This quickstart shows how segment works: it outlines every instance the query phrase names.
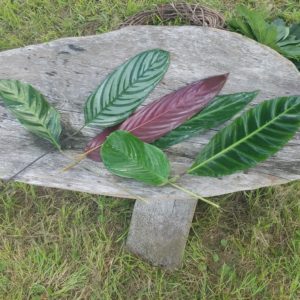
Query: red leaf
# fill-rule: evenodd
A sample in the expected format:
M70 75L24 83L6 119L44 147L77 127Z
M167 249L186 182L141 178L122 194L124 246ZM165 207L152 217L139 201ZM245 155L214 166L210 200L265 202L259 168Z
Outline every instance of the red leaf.
M107 128L88 143L85 149L86 152L91 151L88 155L88 157L96 161L100 161L99 149L109 134L113 131L117 129L125 130L130 132L142 140L142 141L150 143L154 141L180 125L188 119L203 109L220 91L223 87L229 74L224 74L222 75L214 76L193 83L179 89L147 105L133 114L133 115L123 122L121 125Z
M161 137L181 124L203 109L220 91L223 87L229 74L223 74L198 81L191 84L169 94L153 102L139 110L121 124L119 129L128 131L145 142L150 143Z
M112 132L116 130L118 126L114 126L105 129L91 140L89 142L86 146L85 148L85 152L89 152L87 155L89 158L95 161L101 161L99 150L100 147L104 142L107 136Z

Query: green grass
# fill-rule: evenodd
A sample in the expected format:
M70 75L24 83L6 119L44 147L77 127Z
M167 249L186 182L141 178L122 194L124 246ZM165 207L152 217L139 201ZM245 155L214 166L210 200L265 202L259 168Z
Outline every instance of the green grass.
M300 299L300 183L230 195L219 199L224 211L220 212L199 202L188 242L182 269L171 273L151 266L126 252L124 246L134 202L127 200L115 200L86 194L50 189L44 189L18 183L0 184L0 299L172 299ZM66 36L77 36L104 32L115 28L128 16L142 9L150 8L155 4L168 1L148 0L131 1L119 0L86 1L80 0L22 0L16 1L0 0L0 51ZM300 4L297 0L257 1L205 0L200 2L218 10L230 18L236 4L243 3L266 12L270 17L281 16L291 22L300 22Z
M68 36L77 36L93 34L104 32L115 28L127 17L141 10L153 7L156 4L171 2L167 0L103 0L99 1L91 0L18 0L14 1L8 0L0 0L0 50L18 47L34 43L44 42L56 38ZM230 17L236 5L242 3L266 12L270 17L281 16L292 22L300 22L300 4L298 0L282 0L270 1L262 0L256 1L244 0L234 1L230 0L226 1L222 0L205 0L201 1L185 1L204 4L221 12L227 17Z
M153 267L124 251L124 243L134 202L127 200L115 200L79 193L39 188L23 184L5 184L0 199L0 299L209 299L300 299L300 184L295 183L280 187L263 189L257 191L240 193L227 197L220 197L224 213L199 203L185 254L183 268L172 273Z

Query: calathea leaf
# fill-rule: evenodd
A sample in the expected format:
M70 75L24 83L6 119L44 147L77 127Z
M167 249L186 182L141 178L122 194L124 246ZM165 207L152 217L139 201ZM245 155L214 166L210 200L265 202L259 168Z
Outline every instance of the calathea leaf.
M152 142L164 135L171 130L176 127L196 113L203 109L214 97L222 88L227 78L227 74L205 79L194 83L169 94L149 104L134 114L117 128L131 132L143 141L148 142ZM87 155L92 159L98 161L100 160L99 152L96 145L101 146L110 131L103 131L88 143L85 149L86 152L92 151Z
M105 141L101 149L101 154L104 164L109 171L116 175L127 178L131 178L151 185L158 186L169 184L179 190L197 199L199 199L215 207L220 208L218 205L204 198L200 195L194 193L177 184L173 181L169 180L170 170L170 165L167 157L163 151L152 145L143 142L133 135L125 131L117 130L109 135Z
M194 83L169 94L149 104L134 114L117 128L131 132L140 139L146 142L152 142L179 125L194 114L203 109L208 102L210 102L223 86L227 78L227 74L208 78ZM86 152L91 152L87 155L92 159L98 161L100 160L99 152L97 148L97 144L99 148L112 129L105 130L89 142L85 149Z
M203 176L211 176L216 177L230 174L247 169L266 159L282 148L288 140L292 138L300 126L300 96L293 96L291 97L283 97L263 102L243 114L232 123L217 133L198 155L194 163L188 171L188 173Z
M160 81L168 68L169 62L169 52L158 49L153 49L141 53L126 62L109 75L89 97L86 102L84 110L85 116L85 125L97 125L101 127L109 127L118 124L128 117L137 108Z
M132 178L151 185L163 185L167 183L170 172L170 164L165 154L159 149L152 145L147 144L138 139L138 138L127 132L118 130L109 135L101 148L101 156L104 164L108 170L117 175L128 178Z
M215 127L223 123L231 118L242 109L256 97L258 92L244 92L242 93L237 93L233 94L223 95L216 96L214 100L205 108L199 113L153 143L156 146L162 149L166 148L179 143L187 139L196 135L204 132L211 128Z
M161 137L184 122L203 109L221 90L227 80L228 74L224 74L207 78L193 83L169 94L147 105L135 113L120 125L119 129L128 131L145 142L152 142Z
M0 80L0 95L5 105L14 115L26 129L42 138L46 139L59 149L60 149L59 138L62 130L60 122L60 115L46 100L44 96L30 85L16 80Z

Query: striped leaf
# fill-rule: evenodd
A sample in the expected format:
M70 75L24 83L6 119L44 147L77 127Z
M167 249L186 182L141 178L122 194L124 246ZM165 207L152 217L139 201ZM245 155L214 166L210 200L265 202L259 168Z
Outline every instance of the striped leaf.
M120 123L129 116L144 100L160 81L167 70L169 65L169 52L158 49L153 49L141 53L132 58L112 72L88 98L84 109L86 125L94 125L102 127L109 127Z
M239 93L217 96L215 98L206 108L184 123L170 132L153 143L156 146L163 149L170 147L198 134L204 133L206 131L211 128L218 126L231 118L245 107L249 103L255 98L258 92L245 92L243 93Z
M294 135L297 131L300 125L300 96L293 96L278 98L260 103L259 105L243 114L232 123L217 133L198 155L194 163L188 171L188 173L203 176L211 176L215 177L231 174L235 172L247 169L268 158L282 148Z
M176 91L170 93L157 100L150 103L137 111L120 125L115 127L132 133L146 143L150 143L160 138L173 129L177 127L207 106L219 92L222 88L226 81L228 74L224 74L203 79L183 87ZM87 144L85 151L89 152L88 156L92 159L99 161L100 157L97 145L100 147L105 140L106 136L115 129L111 128L108 130L104 130Z
M27 130L52 143L56 148L60 149L60 145L59 138L62 130L60 122L60 114L48 103L43 95L29 84L23 83L17 80L0 80L0 97L3 101L5 105Z
M159 149L152 145L146 144L133 135L125 131L118 130L110 134L102 146L101 151L101 156L104 164L109 171L121 177L132 178L145 183L158 186L168 183L168 179L170 172L170 167L169 162L165 154Z
M223 87L228 77L228 74L223 74L203 79L187 85L156 100L145 106L137 111L120 125L119 129L128 131L130 132L145 142L151 143L165 135L167 133L180 125L203 109L210 103Z

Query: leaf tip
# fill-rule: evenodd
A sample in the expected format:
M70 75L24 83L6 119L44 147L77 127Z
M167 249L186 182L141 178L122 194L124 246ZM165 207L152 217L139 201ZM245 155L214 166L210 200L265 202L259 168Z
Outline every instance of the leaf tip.
M226 73L225 73L222 75L226 77L226 79L229 77L230 73L228 72Z
M255 98L260 92L260 90L255 90L252 92L254 95Z

